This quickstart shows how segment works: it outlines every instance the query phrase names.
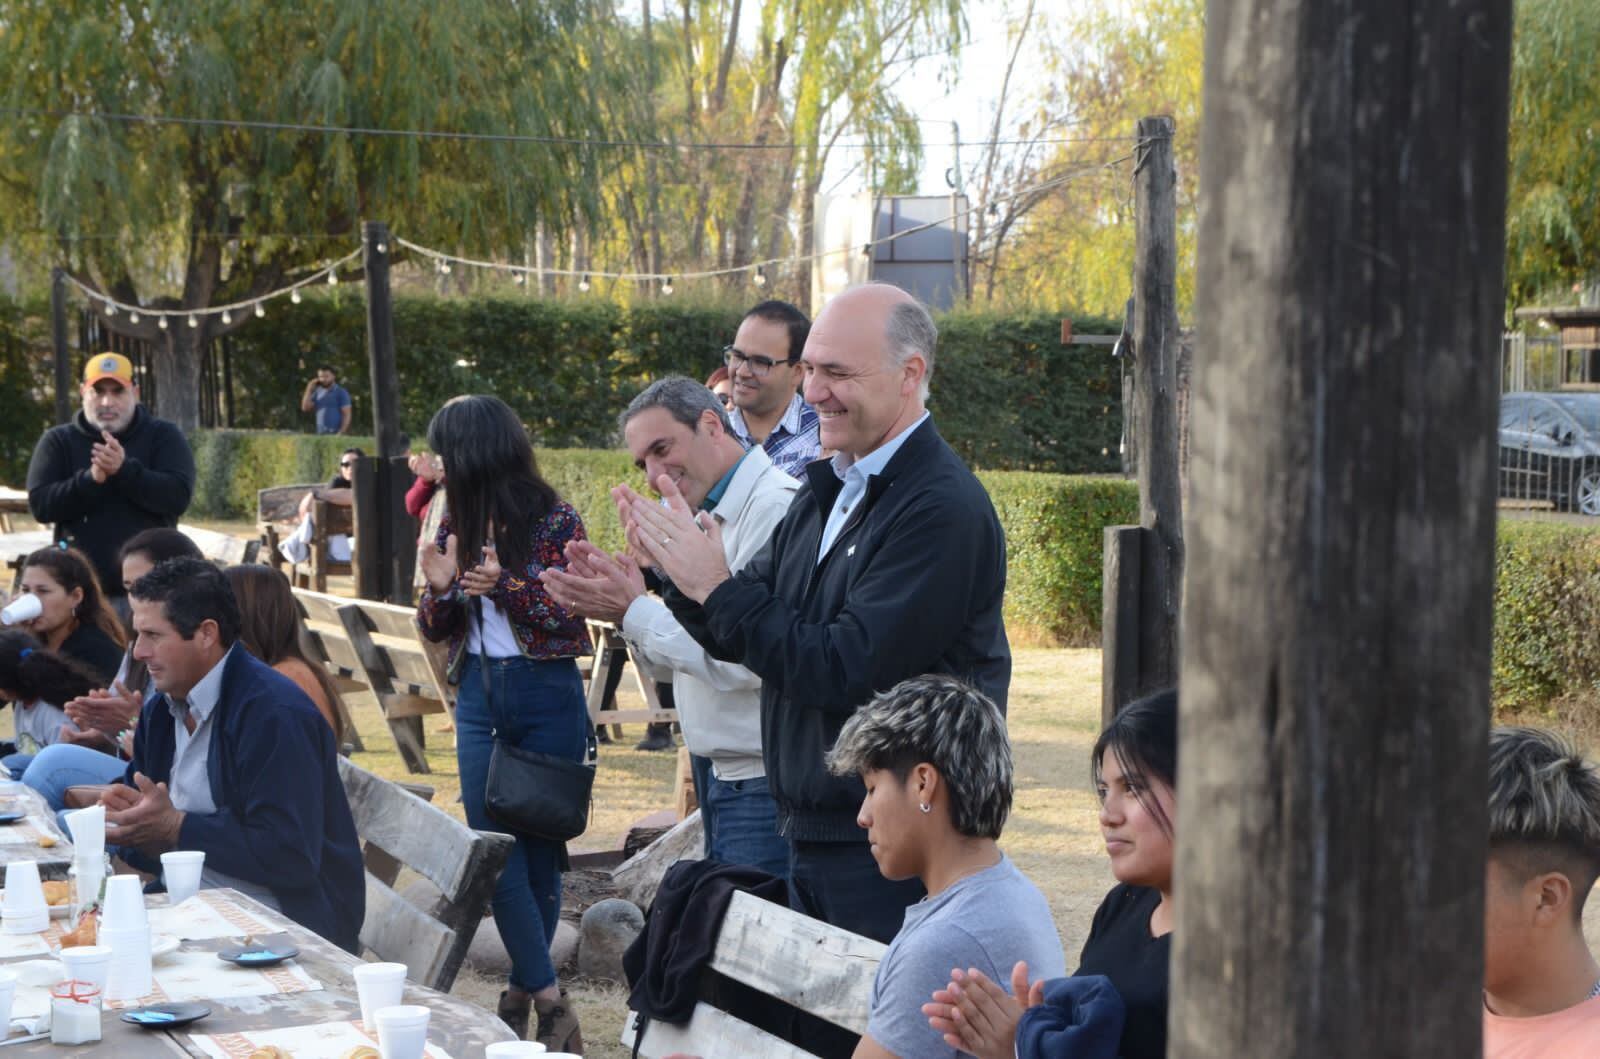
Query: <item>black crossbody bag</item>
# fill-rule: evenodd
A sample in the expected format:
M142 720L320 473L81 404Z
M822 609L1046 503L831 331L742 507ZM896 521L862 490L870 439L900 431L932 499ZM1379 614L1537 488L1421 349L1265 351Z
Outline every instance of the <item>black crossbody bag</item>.
M485 804L489 816L512 833L537 839L564 843L584 833L592 815L592 791L598 753L597 743L591 725L586 740L586 760L582 762L522 749L504 740L495 732L486 783ZM482 654L480 667L486 710L490 704L490 685L487 656ZM483 645L482 598L474 611Z

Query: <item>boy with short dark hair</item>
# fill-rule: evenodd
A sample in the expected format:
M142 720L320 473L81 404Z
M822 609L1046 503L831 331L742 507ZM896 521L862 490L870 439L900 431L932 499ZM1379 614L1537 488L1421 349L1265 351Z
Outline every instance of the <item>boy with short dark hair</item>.
M1489 760L1489 851L1486 886L1485 1009L1484 1059L1545 1059L1600 1055L1600 968L1583 935L1582 911L1600 871L1600 771L1561 736L1534 728L1498 728L1491 734Z

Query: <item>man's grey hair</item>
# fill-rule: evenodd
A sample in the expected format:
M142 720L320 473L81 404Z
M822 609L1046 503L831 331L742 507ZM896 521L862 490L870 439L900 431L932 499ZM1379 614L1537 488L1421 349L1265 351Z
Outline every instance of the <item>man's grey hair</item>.
M919 398L926 403L929 393L929 385L934 368L938 331L930 312L920 301L897 304L890 312L886 327L886 344L891 363L897 368L904 365L913 354L921 354L926 367L919 386Z
M1568 739L1556 733L1532 727L1500 727L1490 733L1488 803L1490 853L1493 858L1515 874L1517 883L1550 870L1566 873L1574 886L1576 910L1580 916L1584 901L1600 872L1600 772Z
M649 409L662 408L675 420L696 431L705 411L714 412L724 431L732 436L730 423L726 411L714 393L700 382L683 376L668 376L650 384L631 401L618 419L618 432L622 433L631 419Z
M1003 715L989 698L969 685L951 677L929 674L905 680L856 711L844 726L826 762L835 775L859 774L873 769L893 772L902 784L918 764L930 764L938 771L948 789L951 823L959 833L972 837L999 839L1013 798L1013 771L1011 750Z

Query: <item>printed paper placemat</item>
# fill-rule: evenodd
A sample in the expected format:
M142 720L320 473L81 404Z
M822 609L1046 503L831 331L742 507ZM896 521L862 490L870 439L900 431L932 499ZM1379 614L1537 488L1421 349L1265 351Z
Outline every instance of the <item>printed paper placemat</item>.
M148 917L156 933L170 935L187 941L242 937L252 935L282 933L282 925L267 922L229 900L220 891L204 890L175 907L151 907Z
M258 969L237 967L219 961L214 951L180 951L156 964L153 969L153 993L135 1000L111 1002L108 1007L118 1009L165 1002L219 1000L243 997L298 993L324 989L323 985L297 964L293 963Z
M259 1048L274 1046L284 1049L298 1059L342 1059L351 1049L362 1046L377 1047L376 1037L368 1035L358 1022L349 1021L249 1032L211 1035L189 1034L189 1041L205 1055L218 1059L246 1059ZM451 1059L451 1055L438 1045L429 1042L425 1050L425 1059Z

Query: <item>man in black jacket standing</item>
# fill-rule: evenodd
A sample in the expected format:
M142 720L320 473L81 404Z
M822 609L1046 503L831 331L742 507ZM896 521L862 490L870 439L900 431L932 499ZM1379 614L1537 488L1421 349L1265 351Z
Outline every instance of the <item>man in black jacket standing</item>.
M117 353L100 353L88 359L81 388L82 410L68 422L46 430L34 448L27 479L30 510L37 521L55 526L55 538L82 550L92 561L106 595L125 611L125 601L118 555L123 543L144 529L175 526L190 502L195 476L194 456L184 435L174 424L157 418L141 406L130 360Z
M923 895L917 879L884 879L856 819L865 792L859 778L829 776L823 758L851 713L905 678L930 672L952 675L975 685L1004 709L1012 666L1001 614L1006 575L1004 535L985 489L940 436L924 408L938 331L926 309L906 292L887 284L868 284L835 297L816 320L803 352L804 396L820 415L822 445L838 456L809 464L801 490L766 548L736 575L729 575L715 523L694 519L667 476L657 483L667 510L621 486L615 491L633 548L672 580L664 597L682 624L715 656L741 663L761 677L763 753L781 828L790 845L791 899L800 910L848 930L888 941L900 928L904 909Z

